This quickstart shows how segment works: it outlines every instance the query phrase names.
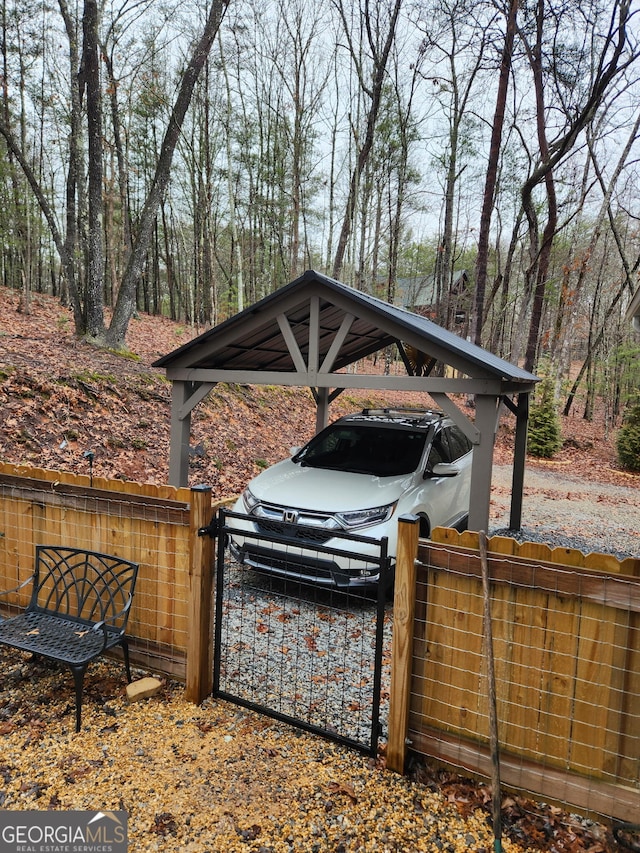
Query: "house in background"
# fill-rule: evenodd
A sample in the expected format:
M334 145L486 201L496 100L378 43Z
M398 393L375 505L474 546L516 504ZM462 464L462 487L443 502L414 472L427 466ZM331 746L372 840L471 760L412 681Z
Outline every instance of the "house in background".
M454 273L453 281L448 292L438 292L438 283L434 274L412 277L398 278L396 283L395 300L396 305L437 323L465 338L468 334L472 294L469 289L469 277L466 269Z
M634 330L640 333L640 288L639 288L632 299L626 314L626 319L630 321Z

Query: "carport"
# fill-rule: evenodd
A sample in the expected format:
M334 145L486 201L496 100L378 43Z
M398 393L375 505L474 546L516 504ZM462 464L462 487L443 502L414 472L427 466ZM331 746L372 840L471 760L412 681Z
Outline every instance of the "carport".
M187 486L191 413L218 382L310 387L317 406L316 429L328 424L330 403L345 389L356 389L424 392L456 422L474 444L469 522L470 530L488 530L494 443L502 404L515 416L515 431L510 528L521 528L523 484L530 394L539 378L444 329L429 320L347 286L311 269L289 284L156 361L153 366L164 368L172 386L172 397L169 484ZM346 371L350 365L394 345L406 368L406 375L385 375ZM440 365L439 375L433 375L436 365Z

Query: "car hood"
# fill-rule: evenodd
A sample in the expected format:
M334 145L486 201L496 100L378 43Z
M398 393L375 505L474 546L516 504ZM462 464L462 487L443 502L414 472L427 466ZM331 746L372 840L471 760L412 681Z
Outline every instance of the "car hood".
M249 487L256 498L265 502L294 508L330 512L337 512L377 507L395 502L411 484L413 475L380 478L372 475L352 473L308 467L297 464L288 459L273 466L263 472L250 483Z

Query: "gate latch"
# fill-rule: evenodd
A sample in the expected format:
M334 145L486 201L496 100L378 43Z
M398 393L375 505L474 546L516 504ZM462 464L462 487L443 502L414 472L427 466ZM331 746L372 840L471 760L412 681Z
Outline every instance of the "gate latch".
M213 539L217 538L220 529L220 525L218 517L215 513L211 519L209 525L199 528L197 532L199 536L208 536Z

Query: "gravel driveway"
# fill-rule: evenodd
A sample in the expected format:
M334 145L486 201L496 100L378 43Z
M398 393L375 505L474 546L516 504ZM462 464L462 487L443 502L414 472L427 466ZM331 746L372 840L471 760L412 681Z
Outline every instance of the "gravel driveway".
M640 557L640 477L629 476L629 486L617 485L574 477L566 467L561 467L549 463L549 467L542 467L544 462L526 467L523 507L523 530L516 538L547 543L554 546L573 547L586 552L612 553L622 558L630 556ZM491 504L490 533L507 531L509 523L512 467L505 465L496 465L493 470Z

